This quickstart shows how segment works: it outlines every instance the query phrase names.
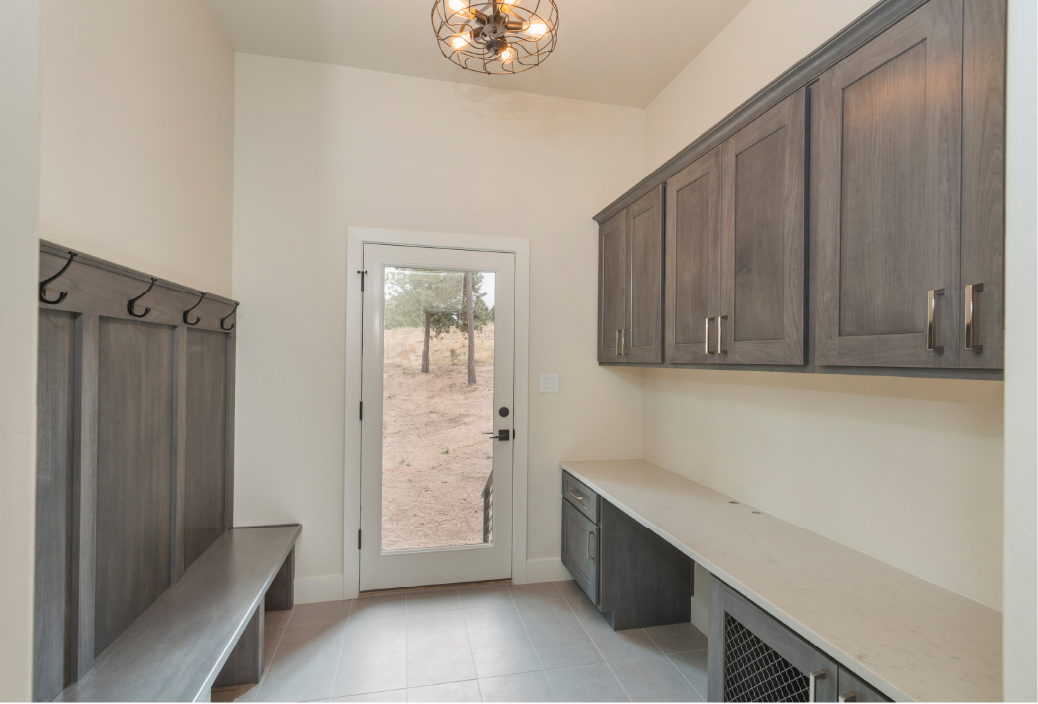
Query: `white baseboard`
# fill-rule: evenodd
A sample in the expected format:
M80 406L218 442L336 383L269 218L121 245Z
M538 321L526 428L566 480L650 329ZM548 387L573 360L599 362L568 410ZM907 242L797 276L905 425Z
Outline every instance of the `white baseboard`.
M329 575L331 576L298 579L294 579L294 604L304 604L342 600L344 596L344 580L343 575Z
M527 568L526 583L532 583L571 580L572 578L567 568L564 566L559 558L546 558L542 559L527 560Z
M694 597L691 600L691 623L705 635L709 636L709 609L698 599Z

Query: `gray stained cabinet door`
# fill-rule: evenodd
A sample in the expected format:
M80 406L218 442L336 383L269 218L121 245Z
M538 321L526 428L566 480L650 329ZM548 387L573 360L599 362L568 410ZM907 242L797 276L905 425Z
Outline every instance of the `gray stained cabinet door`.
M569 570L574 579L595 605L600 601L598 591L599 585L598 562L599 538L599 528L568 501L563 498L562 510L561 560Z
M620 339L626 323L626 299L628 262L627 245L627 211L623 210L600 227L599 238L599 313L598 336L598 363L616 363L625 361Z
M662 358L663 209L661 185L601 226L599 238L599 320L598 362L603 363L660 363Z
M816 335L817 363L826 365L914 367L958 367L960 342L960 213L962 138L962 0L931 0L823 74L818 82L817 169L817 282L819 296Z
M965 368L1002 368L1004 331L1004 202L1006 1L1002 0L970 0L964 4L963 53L961 277L957 296L962 296L963 326L958 365Z
M666 361L672 363L711 363L717 361L716 317L720 308L721 192L721 149L720 145L697 160L667 182L665 331Z
M720 306L716 317L718 346L717 359L724 364L775 364L798 365L804 363L805 247L805 90L801 88L722 144Z
M627 362L662 363L662 324L663 246L663 186L661 185L627 208L627 222L629 265L629 290L626 300L627 311L625 333L622 337Z

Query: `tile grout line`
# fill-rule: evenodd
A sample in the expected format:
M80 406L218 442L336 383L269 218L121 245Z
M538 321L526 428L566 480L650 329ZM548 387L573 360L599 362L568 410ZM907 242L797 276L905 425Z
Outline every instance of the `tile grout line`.
M706 696L698 690L698 689L679 669L678 672L694 691L706 702ZM664 655L671 663L677 669L671 657L673 655L695 652L699 652L705 649L682 651Z
M538 650L534 645L530 636L528 628L521 614L518 609L518 606L509 589L509 595L521 623L526 634L531 647L534 652L541 669L540 670L549 686L553 699L558 703L558 695L556 694L545 669ZM556 589L561 595L561 590Z
M345 626L343 632L343 639L340 645L340 651L336 660L335 671L332 679L331 688L331 695L329 698L335 697L335 686L337 682L338 671L341 664L343 651L344 651L345 637L349 627L349 618L352 613L352 608L354 600L350 600L350 605L345 622Z
M606 659L586 628L574 610L568 599L564 599L567 606L573 614L578 623L587 636L589 640L595 648L604 663L610 671L618 685L627 697L628 701L633 701L633 699L622 683L610 664Z
M476 669L472 648L471 640L468 633L467 622L463 613L460 614L462 623L466 636L466 641L471 662L473 666L474 679L477 684L477 692L479 692L481 703L483 700L482 692L479 686L479 675ZM460 607L460 594L455 590L456 594L455 595L458 601L458 606L457 611L464 611ZM406 665L406 653L405 655L405 667Z

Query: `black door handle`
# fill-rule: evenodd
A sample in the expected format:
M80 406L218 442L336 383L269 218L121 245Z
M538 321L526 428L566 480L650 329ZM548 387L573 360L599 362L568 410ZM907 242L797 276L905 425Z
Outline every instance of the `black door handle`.
M510 441L510 431L507 429L502 429L496 432L484 433L489 436L490 436L494 439L504 441Z

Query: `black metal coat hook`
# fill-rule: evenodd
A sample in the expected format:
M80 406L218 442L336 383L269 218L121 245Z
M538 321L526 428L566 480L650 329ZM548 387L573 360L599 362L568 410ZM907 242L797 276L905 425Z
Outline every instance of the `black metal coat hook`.
M149 314L151 310L147 305L144 312L139 314L135 312L135 303L141 298L151 291L155 284L157 279L153 277L147 290L138 296L129 300L127 306L128 313L133 317L138 318L142 318Z
M201 318L197 316L195 322L190 322L188 319L188 314L196 308L202 301L206 297L207 293L203 292L200 297L198 301L195 305L183 312L183 319L184 323L190 326L196 325L200 322Z
M221 319L220 324L220 328L223 330L228 331L232 330L235 326L234 322L228 327L224 326L225 321L233 315L234 315L239 304L238 302L235 302L233 310L225 317Z
M55 274L40 283L39 298L41 302L51 305L56 305L64 301L67 296L67 292L61 292L56 300L50 300L46 298L46 289L48 285L62 276L68 269L71 265L73 260L79 254L69 250L69 258L62 268Z

